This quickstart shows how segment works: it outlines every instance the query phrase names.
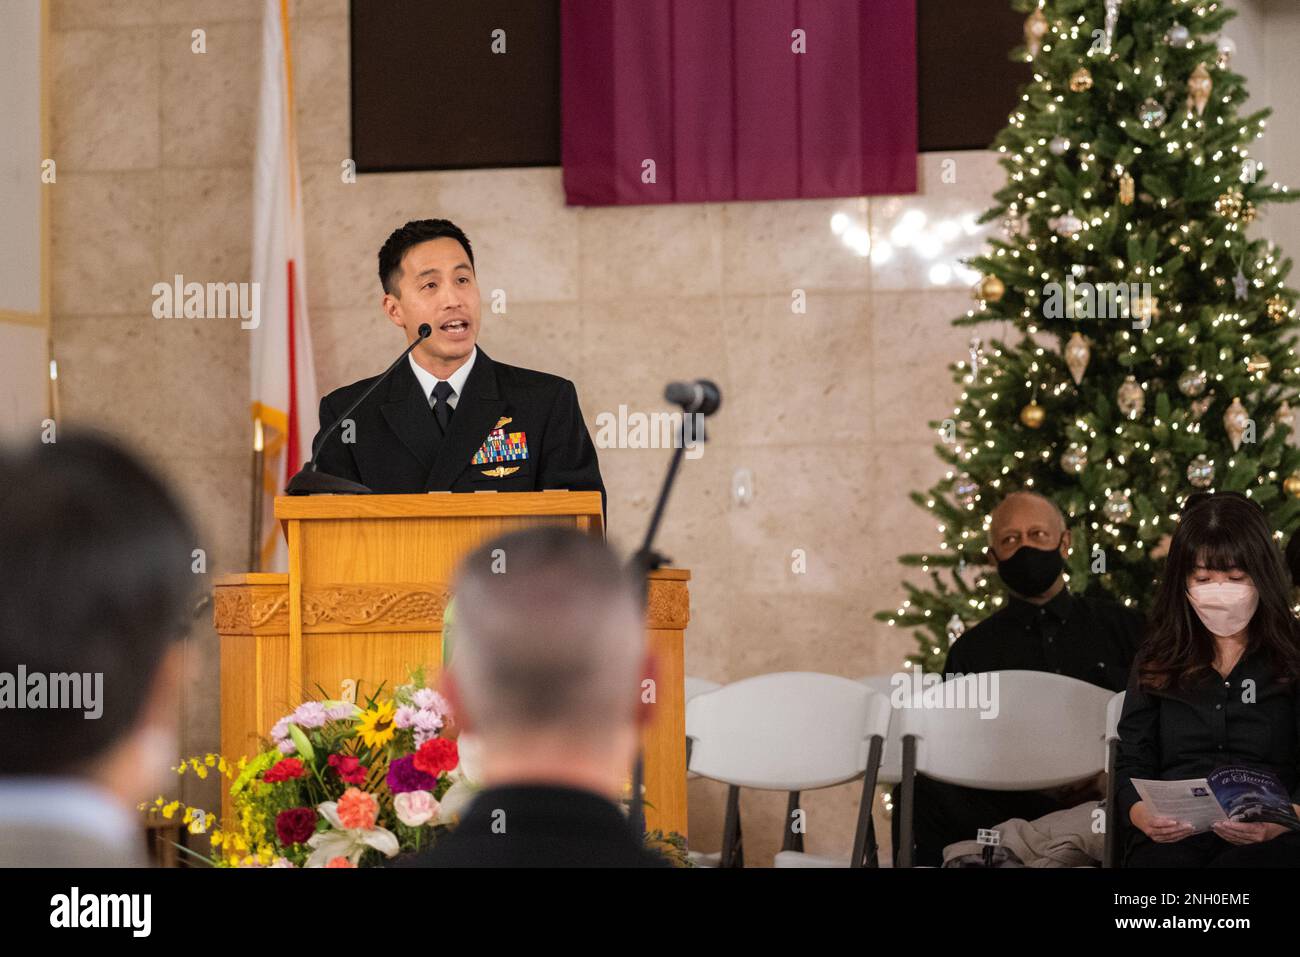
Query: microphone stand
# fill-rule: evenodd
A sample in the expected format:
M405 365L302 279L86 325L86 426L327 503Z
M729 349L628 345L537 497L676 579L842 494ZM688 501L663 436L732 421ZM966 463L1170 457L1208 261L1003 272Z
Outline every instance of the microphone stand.
M311 457L298 473L293 476L286 486L285 493L289 495L331 494L369 494L372 490L366 486L328 473L318 471L316 457L330 435L388 378L419 344L431 335L432 329L428 323L420 325L417 336L406 349L348 408L314 443Z
M705 442L704 416L697 413L685 412L677 429L675 446L651 519L641 546L632 556L629 565L641 583L643 607L648 600L648 573L669 564L670 559L654 550L653 545L686 448L687 423L698 421L698 425L691 428L691 434L695 443ZM629 820L635 833L644 835L645 831L643 790L644 778L644 753L639 748L633 768L632 795L629 811Z

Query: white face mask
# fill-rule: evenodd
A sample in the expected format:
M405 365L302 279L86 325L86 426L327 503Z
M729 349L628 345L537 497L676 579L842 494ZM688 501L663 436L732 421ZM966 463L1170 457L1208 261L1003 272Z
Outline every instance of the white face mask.
M1207 630L1217 636L1228 636L1240 633L1251 620L1258 606L1259 597L1256 587L1248 582L1218 582L1192 585L1187 590L1190 603Z

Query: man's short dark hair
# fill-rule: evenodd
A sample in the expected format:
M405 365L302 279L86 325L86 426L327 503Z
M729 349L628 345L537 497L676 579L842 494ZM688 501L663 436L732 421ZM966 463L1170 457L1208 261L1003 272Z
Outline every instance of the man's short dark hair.
M378 268L380 280L385 292L395 296L399 295L397 281L400 277L402 257L409 248L424 242L441 238L452 238L461 244L468 256L470 267L474 267L474 258L471 244L464 232L451 221L443 219L413 220L393 231L380 249L378 256Z
M62 435L52 444L39 443L0 457L0 670L16 678L22 665L27 675L102 674L100 717L90 718L79 708L0 710L0 774L79 774L135 728L167 649L189 629L200 579L192 570L196 540L190 521L160 480L131 455L107 439L89 435Z

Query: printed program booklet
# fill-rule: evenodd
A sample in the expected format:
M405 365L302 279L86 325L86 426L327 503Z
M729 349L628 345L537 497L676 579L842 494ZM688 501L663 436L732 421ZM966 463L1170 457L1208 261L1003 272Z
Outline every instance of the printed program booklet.
M1156 817L1164 817L1187 823L1198 832L1209 831L1215 822L1225 821L1280 824L1290 829L1300 831L1300 822L1295 813L1291 799L1281 781L1271 772L1235 766L1217 769L1206 778L1168 781L1133 778L1132 784Z

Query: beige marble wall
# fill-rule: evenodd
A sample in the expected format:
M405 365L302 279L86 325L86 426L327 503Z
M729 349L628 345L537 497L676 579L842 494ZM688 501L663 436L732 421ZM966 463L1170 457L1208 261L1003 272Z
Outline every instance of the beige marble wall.
M661 409L661 386L670 379L709 375L725 390L703 457L686 463L658 545L678 564L694 570L687 672L723 682L770 670L814 670L854 676L895 670L912 643L870 617L900 600L898 553L933 546L937 532L905 494L933 483L941 471L926 422L950 412L954 390L945 366L965 354L970 333L948 325L971 304L964 281L936 285L929 272L979 248L961 217L982 211L1001 176L990 155L925 156L919 197L576 210L565 206L558 168L365 176L348 185L339 174L349 151L346 2L316 0L295 4L296 75L307 233L307 279L319 385L325 391L381 369L403 343L381 314L374 256L390 229L409 218L444 216L457 221L474 241L482 287L506 291L508 312L484 317L483 345L495 358L572 377L592 432L600 412ZM245 566L248 500L247 341L235 321L155 320L150 315L151 285L178 272L198 281L244 281L249 271L251 178L260 2L64 1L55 4L55 132L59 174L54 203L54 331L66 421L115 430L175 480L202 520L213 574ZM668 454L665 450L607 449L600 456L610 495L610 538L626 551L642 533ZM216 747L216 635L201 620L192 643L193 675L183 699L188 753ZM847 853L858 789L843 787L807 796L810 851ZM780 840L783 795L746 794L743 805L749 862L767 865ZM723 788L698 780L690 789L693 842L706 851L719 844ZM906 237L918 209L951 234L923 256L900 246L887 260L884 247ZM876 254L866 259L848 249L829 229L838 211L870 231ZM755 475L752 504L733 502L732 475L743 467ZM207 54L190 53L191 30L207 30ZM790 311L795 289L806 293L806 314ZM807 572L792 572L794 550L806 553ZM956 182L941 178L947 158Z

